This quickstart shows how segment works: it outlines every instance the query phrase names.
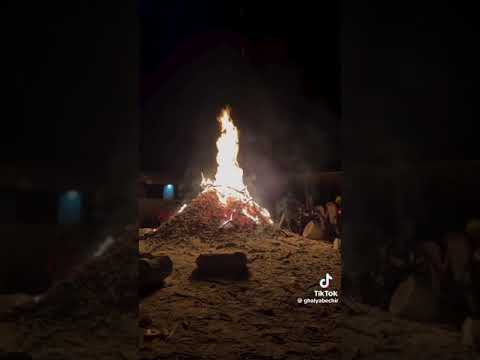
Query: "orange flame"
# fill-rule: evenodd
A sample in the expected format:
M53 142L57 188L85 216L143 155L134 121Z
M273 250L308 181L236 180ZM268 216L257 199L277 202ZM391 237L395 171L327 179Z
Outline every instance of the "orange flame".
M201 185L204 189L203 192L210 191L215 191L220 202L225 206L229 200L237 201L254 207L264 218L267 222L272 223L271 217L268 211L253 201L243 180L243 170L239 165L237 159L239 151L239 140L238 131L231 118L229 109L225 108L217 119L221 127L221 133L216 144L218 149L216 160L218 165L214 180L204 178L203 173ZM260 223L260 218L254 214L248 212L247 207L243 207L241 213L257 223Z

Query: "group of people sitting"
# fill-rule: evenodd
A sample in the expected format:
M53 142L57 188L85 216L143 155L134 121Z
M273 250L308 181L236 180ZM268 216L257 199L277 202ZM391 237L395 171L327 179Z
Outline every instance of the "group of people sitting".
M341 236L341 196L337 196L334 201L329 201L324 205L308 206L295 198L290 191L276 203L276 214L277 224L281 227L293 232L300 234L304 233L305 226L311 222L324 233L324 239L333 241L336 238L340 238Z

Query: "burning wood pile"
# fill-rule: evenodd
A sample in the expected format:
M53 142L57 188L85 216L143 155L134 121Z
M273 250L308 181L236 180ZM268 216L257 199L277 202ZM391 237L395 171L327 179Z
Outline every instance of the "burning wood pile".
M237 159L239 149L238 138L238 131L230 116L230 112L227 107L222 112L218 119L221 129L221 134L217 141L217 171L213 180L202 177L201 185L204 190L188 204L184 204L173 217L163 224L154 232L146 236L150 237L155 234L156 241L151 242L152 247L164 240L184 239L190 236L195 236L203 240L212 240L217 235L227 232L251 231L260 226L267 226L273 224L270 213L254 201L243 181L243 170L239 165Z
M236 201L229 200L225 206L220 201L215 191L207 191L198 196L181 212L177 214L158 228L157 233L164 239L193 236L197 236L204 240L213 239L214 235L219 233L236 230L241 231L253 230L258 224L248 216L244 215L242 211L247 208L250 216L255 216L259 219L259 224L265 225L269 222L262 215L254 205L246 204Z

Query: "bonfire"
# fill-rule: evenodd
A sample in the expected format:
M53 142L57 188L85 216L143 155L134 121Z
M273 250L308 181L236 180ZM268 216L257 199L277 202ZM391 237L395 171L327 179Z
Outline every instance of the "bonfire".
M243 170L239 165L237 158L239 151L239 133L231 117L229 108L224 108L217 119L220 126L220 135L216 143L217 149L216 163L217 167L216 173L213 179L205 178L202 172L201 184L202 192L188 204L183 204L172 218L156 230L161 233L163 238L168 238L171 233L182 229L183 235L198 236L202 238L210 237L220 231L230 229L243 230L252 229L258 226L268 226L273 224L269 211L258 204L251 196L243 180Z

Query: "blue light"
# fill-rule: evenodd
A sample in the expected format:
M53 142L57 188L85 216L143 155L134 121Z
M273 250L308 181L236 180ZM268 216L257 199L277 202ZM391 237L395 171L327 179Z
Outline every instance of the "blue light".
M69 200L73 200L79 197L80 196L78 192L74 190L69 190L65 195Z
M59 200L58 217L58 222L61 224L77 224L81 222L83 209L82 199L82 195L77 191L73 190L69 190L62 195Z
M172 184L168 184L164 186L163 193L163 198L166 200L170 200L174 199L174 187Z

